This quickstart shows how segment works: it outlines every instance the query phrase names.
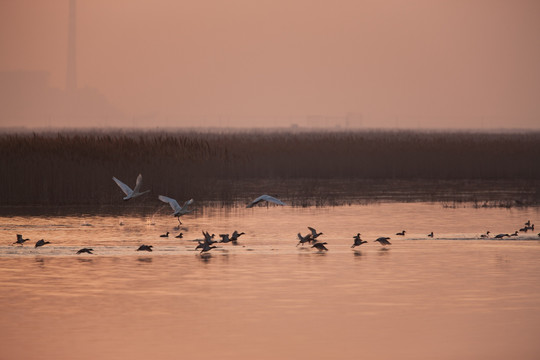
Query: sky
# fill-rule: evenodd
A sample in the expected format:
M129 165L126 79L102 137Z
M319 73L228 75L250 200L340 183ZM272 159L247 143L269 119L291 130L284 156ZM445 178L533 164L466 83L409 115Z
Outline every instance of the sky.
M33 108L38 113L19 117L17 111L0 113L0 126L239 126L256 127L289 126L351 126L396 128L540 128L540 0L240 0L114 0L76 0L76 51L78 88L93 94L94 100L86 102L86 108L104 108L91 118L59 116L52 105L47 107L47 116L40 116L41 107L34 105L28 91L13 92L5 83L3 91L12 96L10 103L20 103L20 108ZM58 91L65 91L67 60L69 0L0 0L0 72L11 73L39 71L47 73L48 85Z

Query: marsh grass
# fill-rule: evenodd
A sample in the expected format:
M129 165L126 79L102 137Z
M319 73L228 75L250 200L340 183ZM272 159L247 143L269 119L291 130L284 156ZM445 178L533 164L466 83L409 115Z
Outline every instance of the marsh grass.
M123 194L111 179L113 175L132 186L138 173L143 173L143 189L150 189L152 194L133 201L135 209L155 206L157 194L164 194L182 201L193 198L200 202L218 202L224 204L243 203L263 193L278 195L296 206L323 206L354 202L398 199L402 201L502 201L509 204L528 205L540 203L540 133L464 133L367 131L351 132L265 133L261 132L223 133L179 132L170 133L144 132L71 132L0 135L0 202L3 206L28 205L59 206L102 206L121 205Z

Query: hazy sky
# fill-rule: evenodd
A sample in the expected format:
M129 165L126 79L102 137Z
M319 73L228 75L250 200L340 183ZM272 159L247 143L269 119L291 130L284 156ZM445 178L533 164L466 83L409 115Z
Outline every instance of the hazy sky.
M339 117L349 113L361 114L365 126L435 127L540 127L540 1L536 0L385 0L322 0L154 0L77 0L77 66L78 86L96 88L137 125L206 125L220 118L223 125L271 125L294 122L302 125L308 115ZM51 86L64 90L67 58L68 0L0 0L0 71L41 70L49 72Z

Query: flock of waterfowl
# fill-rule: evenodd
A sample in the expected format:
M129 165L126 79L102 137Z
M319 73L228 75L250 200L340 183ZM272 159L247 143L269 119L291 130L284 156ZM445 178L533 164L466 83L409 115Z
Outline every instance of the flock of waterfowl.
M215 234L210 234L203 230L204 239L195 239L198 243L194 250L200 250L200 254L204 254L215 248L215 243L230 243L233 245L237 245L238 238L246 233L235 230L231 235L227 234L219 234L220 240L218 241L214 240ZM310 232L306 235L299 233L297 235L299 241L296 246L308 244L320 251L328 251L327 243L317 239L324 233L316 231L313 227L308 227ZM129 200L148 193L151 190L140 191L142 184L142 175L138 174L134 190L115 177L112 178L126 196L122 200ZM181 207L175 199L159 194L158 199L169 204L174 211L172 215L178 218L179 224L181 224L179 217L194 211L187 207L194 202L193 198L187 201ZM287 205L280 200L274 197L267 195L261 195L246 206L248 209L264 201L273 203L279 205ZM519 232L523 232L534 231L534 225L528 220L523 227L511 234L503 233L493 236L494 239L502 239L506 237L518 236ZM361 239L361 234L357 233L353 238L352 249L368 242ZM391 245L390 237L380 237L373 241L383 246ZM22 245L30 239L24 238L21 234L17 234L16 240L13 244ZM153 251L153 246L144 244L135 249L138 251ZM78 254L93 254L93 248L82 248L75 253ZM42 239L35 243L35 248L43 246L51 243ZM490 230L485 233L480 235L480 238L491 238ZM407 230L403 230L395 234L397 236L405 236ZM161 238L168 238L170 233L168 231L164 234L160 235ZM435 233L431 232L425 236L433 238ZM175 238L183 238L183 233L179 233Z

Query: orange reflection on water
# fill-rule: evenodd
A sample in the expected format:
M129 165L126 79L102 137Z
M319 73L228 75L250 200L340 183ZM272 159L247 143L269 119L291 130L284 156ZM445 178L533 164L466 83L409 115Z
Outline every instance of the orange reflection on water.
M314 209L269 209L239 210L233 215L217 211L187 220L184 239L158 239L162 230L174 227L174 218L157 218L155 226L146 226L146 219L129 218L119 227L117 218L93 217L86 220L94 226L84 230L79 226L64 229L56 225L75 222L73 218L57 218L46 228L45 220L33 221L34 228L29 227L19 218L2 218L2 239L12 239L15 228L31 235L39 232L53 243L41 252L29 246L8 254L9 246L0 247L0 304L4 310L0 314L0 357L8 359L147 359L216 359L335 359L537 359L540 351L536 337L540 330L540 246L530 233L509 241L488 241L471 238L476 226L479 234L486 230L484 225L506 228L523 219L539 219L537 210L502 210L447 209L427 204L384 204L375 206ZM202 227L216 233L236 228L247 233L239 246L223 244L206 259L192 250ZM306 233L308 225L314 225L328 244L329 251L323 254L311 248L296 246L296 232ZM373 241L376 235L391 235L392 245L386 251ZM352 236L361 231L370 242L352 250ZM82 244L94 247L96 255L75 256L73 251ZM155 252L140 254L133 249L142 242L154 244ZM406 228L412 234L401 239L391 234ZM429 239L424 235L433 230L440 238ZM462 237L469 240L448 240Z

